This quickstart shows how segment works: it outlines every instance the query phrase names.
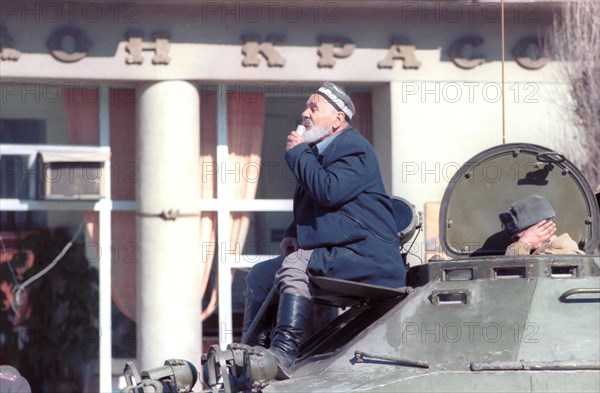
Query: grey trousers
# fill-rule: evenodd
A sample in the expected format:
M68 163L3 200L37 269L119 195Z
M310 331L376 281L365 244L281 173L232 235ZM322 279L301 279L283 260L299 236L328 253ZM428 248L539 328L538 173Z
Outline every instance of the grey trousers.
M245 297L252 300L261 302L265 300L271 288L275 287L278 294L286 293L299 295L304 297L311 298L312 290L309 281L309 277L307 271L307 267L313 250L303 250L301 249L290 254L286 257L280 256L273 259L261 262L252 267L246 279L246 289L244 292Z

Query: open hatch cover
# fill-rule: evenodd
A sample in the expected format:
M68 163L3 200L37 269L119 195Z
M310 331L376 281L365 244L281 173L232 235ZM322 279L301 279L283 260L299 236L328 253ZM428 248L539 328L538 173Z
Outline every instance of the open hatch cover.
M498 216L500 212L508 210L513 202L532 194L536 194L545 197L553 207L556 213L557 235L567 232L586 253L593 253L598 245L600 220L597 201L589 185L579 170L561 154L541 146L532 144L514 143L493 147L478 154L466 162L451 179L442 199L440 215L440 234L442 246L445 252L453 258L486 255L503 255L510 240L504 233Z

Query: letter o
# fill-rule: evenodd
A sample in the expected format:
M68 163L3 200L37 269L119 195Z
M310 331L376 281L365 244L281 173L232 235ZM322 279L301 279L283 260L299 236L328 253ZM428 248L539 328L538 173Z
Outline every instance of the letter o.
M77 27L67 26L69 27L61 27L53 32L48 39L47 44L53 57L62 62L76 62L87 56L87 52L92 44L83 31ZM67 53L63 48L63 39L68 36L73 38L75 42L75 51L71 53Z
M498 164L495 162L487 162L482 169L483 178L488 182L491 183L495 183L499 181L501 179L502 175L502 167ZM495 170L494 177L490 176L490 172L489 169L490 167L494 169Z
M284 85L283 91L284 101L293 103L298 101L298 100L301 96L301 89L297 84L293 83L289 83ZM293 92L290 94L289 90L292 88Z
M100 88L97 84L93 83L86 83L83 87L82 91L84 98L86 102L96 103L100 101L101 92ZM120 90L116 90L117 92Z
M244 165L242 169L243 173L243 177L246 182L251 183L257 183L260 177L260 167L258 163L254 162L249 162Z
M259 4L252 2L248 3L247 3L242 6L242 12L244 20L248 22L249 23L259 23L262 18L262 10L259 5ZM253 13L255 17L253 18L250 17L252 13ZM248 11L249 9L253 10L249 13Z
M462 11L459 5L458 5L454 3L445 3L442 7L443 16L446 22L451 23L458 23L462 17ZM449 7L454 9L455 16L454 18L450 18L450 14L448 11Z
M462 331L461 326L454 322L450 322L450 323L445 324L442 329L442 336L446 342L455 343L460 340L462 335ZM453 338L449 337L448 332L448 327L453 327L456 331L456 332Z
M494 4L487 4L489 5L484 5L481 11L482 11L482 15L484 20L489 23L492 23L500 20L501 11L500 7ZM494 13L491 17L488 11L491 9L495 12Z
M298 4L293 2L290 2L285 4L282 10L282 15L286 22L291 23L295 23L299 21L301 19L302 15L302 10ZM293 8L292 12L296 14L291 16L289 15L290 11L289 12L290 8Z
M62 17L62 8L60 4L56 2L49 2L44 4L41 10L43 17L44 21L48 23L57 23ZM52 14L54 14L54 18L51 17Z
M242 98L245 102L254 103L259 101L263 95L261 89L261 88L258 84L254 83L250 83L248 84L243 86Z
M99 263L102 254L101 249L98 243L92 242L85 244L84 253L84 257L89 261L92 263ZM89 249L90 251L90 246L93 250L92 252L96 255L91 255Z
M54 83L42 84L42 96L46 102L53 103L59 103L62 99L62 89L58 84ZM54 90L54 92L51 91Z
M488 102L490 103L494 103L498 102L501 98L502 97L501 88L495 83L489 82L484 85L483 90L484 99ZM494 87L496 90L496 95L494 99L489 99L488 92L488 91L490 87Z
M101 19L102 15L102 8L100 8L98 4L91 2L84 4L82 11L82 14L86 22L95 23L96 23ZM92 8L94 13L95 13L95 18L90 17L89 8Z
M502 330L500 326L496 323L495 322L491 322L484 325L482 331L484 340L489 343L494 343L498 342L501 338L502 334ZM496 335L492 338L488 335L488 331L490 327L493 327L496 331Z
M442 96L445 101L450 103L454 103L458 102L461 98L462 95L461 92L460 86L455 82L449 82L451 83L446 83L442 88ZM447 93L449 88L454 88L456 92L453 98L451 99L449 98Z

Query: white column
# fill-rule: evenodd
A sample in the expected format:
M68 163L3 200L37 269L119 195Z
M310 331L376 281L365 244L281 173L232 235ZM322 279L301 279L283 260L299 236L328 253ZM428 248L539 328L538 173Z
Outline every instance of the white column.
M112 258L111 245L112 230L111 223L111 181L110 160L106 162L103 180L107 198L100 201L99 220L99 248L102 252L100 256L99 273L99 315L100 333L99 350L99 386L100 392L107 392L112 390L112 337L111 330L112 326L111 313L111 262ZM101 89L101 98L99 116L99 141L101 146L110 148L110 123L109 100L109 88L105 84Z
M414 89L422 88L422 84L414 82L392 81L389 85L389 98L391 137L389 143L391 147L391 189L387 191L396 196L400 196L406 199L415 206L417 211L424 211L425 203L430 201L430 193L424 192L422 178L424 172L436 167L436 156L432 156L430 146L435 145L431 140L423 137L423 118L415 114L415 102L420 102L421 98ZM416 265L425 259L425 240L423 230L415 240L417 247L413 250L421 259L415 258L409 255L408 260L410 265ZM427 157L434 157L432 160Z
M383 180L388 193L392 195L396 190L392 190L392 179L393 165L392 167L393 151L391 141L393 137L391 122L391 105L390 86L386 84L374 86L372 95L373 121L373 145L377 155Z
M217 237L219 244L218 279L219 346L224 350L233 340L232 292L232 286L231 265L225 261L228 251L232 248L229 242L231 225L230 220L230 203L228 200L230 196L227 190L226 176L218 176L217 189L217 197L219 201L217 217L217 228L218 232ZM225 84L219 84L217 103L217 156L218 168L227 168L229 151L228 150L227 105L227 93Z
M161 366L166 359L177 358L188 360L199 369L202 349L200 277L203 269L201 254L200 223L198 204L200 197L199 148L199 96L195 86L185 81L165 81L147 85L140 89L138 96L136 136L138 149L139 179L136 190L137 208L137 237L139 245L139 263L137 271L137 285L138 367L144 370ZM170 210L183 214L172 221L153 216Z
M406 105L402 97L402 82L393 81L389 84L390 116L390 121L391 133L390 144L392 152L391 157L392 179L392 186L390 192L394 195L404 196L410 191L402 179L402 173L403 163L407 158L411 148L415 148L411 144L415 142L405 138L410 138L411 131L406 128L407 124L403 117Z

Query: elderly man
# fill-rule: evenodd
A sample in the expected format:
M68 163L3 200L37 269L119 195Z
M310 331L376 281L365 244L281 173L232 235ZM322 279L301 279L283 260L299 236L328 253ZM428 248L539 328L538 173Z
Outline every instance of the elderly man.
M293 131L287 136L285 160L297 180L294 202L293 220L280 245L282 253L280 257L254 265L247 278L246 299L242 343L265 346L269 321L263 320L250 335L248 329L273 286L279 296L276 324L269 351L277 358L280 371L279 378L289 377L291 368L295 361L307 322L311 303L310 275L324 276L392 287L405 286L406 269L401 259L392 206L382 181L378 162L372 147L349 123L356 111L351 99L343 90L333 83L326 83L310 96L302 113L302 121L306 130L303 134Z
M556 214L553 208L544 197L537 195L531 195L513 203L509 211L501 212L499 217L507 234L514 242L508 246L505 255L555 254L585 254L578 247L576 242L566 233L556 237L556 225L553 220Z

